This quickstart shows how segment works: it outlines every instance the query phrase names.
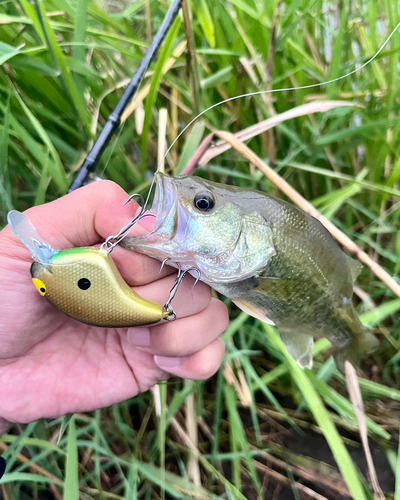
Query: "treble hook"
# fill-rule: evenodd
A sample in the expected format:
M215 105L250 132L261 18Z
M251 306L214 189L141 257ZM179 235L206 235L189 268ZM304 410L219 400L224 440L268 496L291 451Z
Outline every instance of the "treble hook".
M139 198L140 204L141 202L139 213L128 223L115 235L109 236L101 246L101 249L106 251L110 253L117 244L124 238L126 234L138 221L147 216L151 216L156 217L156 215L149 213L145 213L145 202L143 197L141 194L135 193L128 198L124 204L124 206L131 201L135 197Z
M197 273L197 277L193 287L195 287L201 276L201 273L199 269L194 267L190 267L183 272L179 263L177 263L178 269L178 274L173 286L170 291L170 294L168 300L164 306L164 310L170 313L166 319L169 321L173 321L177 319L177 315L173 309L171 303L175 296L179 287L183 281L186 275L191 271L195 272ZM167 259L164 260L163 266L165 263Z
M161 273L163 269L167 262L173 260L169 257L166 258L162 261L161 266L159 272L160 273ZM178 261L177 265L179 272L180 270L180 265Z

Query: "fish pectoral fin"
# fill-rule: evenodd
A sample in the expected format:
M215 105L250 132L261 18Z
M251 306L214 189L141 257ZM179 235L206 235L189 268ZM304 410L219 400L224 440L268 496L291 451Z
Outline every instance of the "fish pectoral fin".
M302 333L281 333L280 331L280 336L286 347L289 353L299 365L302 368L307 368L311 369L313 364L313 351L314 341L312 336Z
M246 303L245 301L239 300L234 300L233 303L235 304L242 310L246 313L255 318L265 323L275 326L275 323L267 317L263 311L250 304Z

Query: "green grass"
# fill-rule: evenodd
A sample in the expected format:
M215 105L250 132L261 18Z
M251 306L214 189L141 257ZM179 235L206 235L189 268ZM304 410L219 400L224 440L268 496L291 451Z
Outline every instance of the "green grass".
M301 371L286 353L275 330L231 308L231 324L223 336L228 352L220 372L210 381L188 383L176 379L160 388L164 411L156 417L151 392L92 414L74 416L63 425L62 419L15 427L0 440L9 471L0 482L0 497L13 500L38 499L227 498L307 498L301 484L328 499L343 498L347 487L354 499L373 498L366 477L354 411L349 401L344 380L329 357L329 343L322 338L315 346L313 371ZM0 226L11 208L22 210L63 195L93 138L91 130L98 132L123 91L118 85L135 71L148 41L146 26L155 34L169 2L80 0L19 0L1 2L0 83ZM397 1L301 0L285 1L250 0L190 2L195 56L188 75L184 51L165 73L164 66L186 35L180 19L176 22L143 84L151 85L144 103L144 118L135 111L105 151L98 171L131 192L146 191L157 162L158 109L168 109L167 144L171 144L179 131L195 117L194 109L202 110L228 97L263 89L310 85L340 76L363 64L379 47L400 20ZM180 138L166 164L169 172L180 173L210 127L235 132L312 100L343 99L358 105L289 120L248 142L249 146L289 181L288 182L399 281L400 261L400 159L399 78L400 36L398 32L375 62L347 79L323 87L236 100L211 110ZM365 267L357 283L364 293L356 305L363 321L373 328L382 341L379 350L363 362L364 375L360 382L367 413L367 427L382 487L389 497L400 500L400 461L398 451L398 406L400 399L400 301ZM230 149L198 172L219 181L256 188L279 196L278 190ZM194 393L198 438L198 454L176 433L176 425L184 426L187 397ZM188 472L188 462L193 453L199 464L202 485L196 485ZM276 22L276 39L271 40L274 18ZM99 122L92 122L99 106ZM232 386L228 373L237 380ZM59 441L53 438L63 429Z

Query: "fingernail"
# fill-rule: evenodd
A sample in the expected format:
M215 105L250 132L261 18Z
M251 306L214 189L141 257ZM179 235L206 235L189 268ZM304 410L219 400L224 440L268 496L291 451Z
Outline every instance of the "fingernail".
M128 331L128 342L136 346L141 347L150 347L150 332L149 328L143 327L138 327L136 328L130 328Z
M167 369L173 368L179 366L181 362L181 358L177 357L154 356L154 360L157 365L162 369Z

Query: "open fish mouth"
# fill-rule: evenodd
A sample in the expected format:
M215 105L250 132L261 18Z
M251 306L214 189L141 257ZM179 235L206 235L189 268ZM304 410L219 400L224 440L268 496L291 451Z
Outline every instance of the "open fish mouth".
M177 198L177 194L176 187L172 178L161 173L155 173L155 192L151 212L156 215L156 221L155 228L153 232L154 233L158 231L168 217L176 202Z

